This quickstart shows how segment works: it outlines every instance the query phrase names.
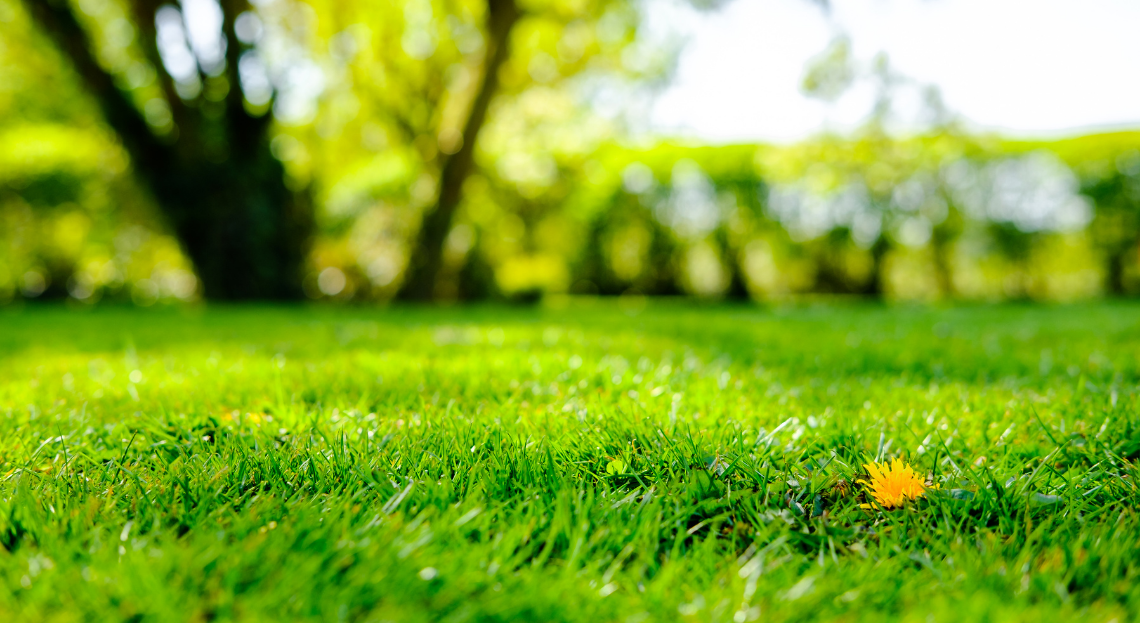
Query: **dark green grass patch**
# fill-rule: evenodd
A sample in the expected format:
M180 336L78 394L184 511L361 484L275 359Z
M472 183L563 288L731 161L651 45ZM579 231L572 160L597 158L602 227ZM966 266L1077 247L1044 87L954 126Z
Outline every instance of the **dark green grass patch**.
M277 621L721 621L1134 620L1140 612L1140 528L1135 462L1140 456L1140 305L931 309L860 307L745 308L654 304L642 310L577 303L561 309L354 310L350 309L71 310L33 307L0 313L0 620ZM883 512L864 507L864 462L902 457L938 487L905 508Z

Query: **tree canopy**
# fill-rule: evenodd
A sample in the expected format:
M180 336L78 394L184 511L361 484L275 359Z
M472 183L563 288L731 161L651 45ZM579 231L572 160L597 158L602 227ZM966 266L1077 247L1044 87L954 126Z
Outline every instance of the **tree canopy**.
M1125 132L1049 141L1014 141L966 131L925 91L935 124L916 135L891 130L892 88L925 88L896 75L885 57L858 64L841 38L809 66L803 88L827 101L857 81L871 81L879 93L870 123L852 136L821 136L792 145L710 145L633 137L615 100L627 104L663 82L675 62L676 42L647 27L643 5L632 1L219 0L0 0L0 146L0 298L54 296L90 301L104 294L147 302L163 299L323 298L441 300L495 296L529 298L548 293L673 294L775 298L809 291L912 298L1068 297L1103 292L1126 294L1140 287L1137 134Z
M562 109L575 108L566 81L658 75L667 68L667 54L638 44L639 15L635 4L619 0L523 0L376 2L185 0L178 4L149 0L25 0L22 4L34 23L52 40L93 100L193 263L208 298L288 298L301 294L301 271L314 230L310 182L315 172L347 202L381 198L398 203L415 232L401 292L409 298L432 299L444 264L444 248L466 181L477 166L480 136L488 125L499 134L499 153L550 115L536 110L536 100ZM340 172L357 172L356 180L342 180Z

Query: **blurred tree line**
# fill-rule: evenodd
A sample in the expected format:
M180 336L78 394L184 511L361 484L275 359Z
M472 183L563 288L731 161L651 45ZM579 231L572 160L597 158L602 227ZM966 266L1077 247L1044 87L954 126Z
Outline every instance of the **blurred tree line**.
M138 302L209 299L457 300L496 297L530 299L550 293L668 295L772 299L818 292L904 299L1064 299L1140 292L1140 133L1114 133L1041 143L972 135L942 119L920 134L885 132L886 94L866 128L852 137L823 136L794 146L649 144L624 139L627 120L613 101L637 102L670 74L678 46L646 27L639 3L618 0L0 0L0 298L132 299ZM856 78L840 39L808 71L804 89L832 99ZM869 71L883 86L898 82L882 60Z

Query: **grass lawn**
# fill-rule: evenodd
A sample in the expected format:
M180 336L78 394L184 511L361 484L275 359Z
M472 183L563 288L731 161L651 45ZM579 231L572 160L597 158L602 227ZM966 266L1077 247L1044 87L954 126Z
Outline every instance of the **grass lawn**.
M564 308L374 309L294 308L150 310L29 307L0 311L0 620L9 621L793 621L1133 621L1140 615L1140 523L1136 461L1140 454L1140 304L932 309L876 306L718 307L666 302L643 308L581 301ZM865 462L901 457L938 488L896 510L868 509Z

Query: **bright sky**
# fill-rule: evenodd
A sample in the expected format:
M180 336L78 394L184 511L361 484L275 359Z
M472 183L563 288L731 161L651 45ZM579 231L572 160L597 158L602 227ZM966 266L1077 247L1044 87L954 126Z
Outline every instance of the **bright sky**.
M921 82L938 86L949 109L976 126L1019 136L1057 136L1085 130L1140 125L1140 0L831 0L830 14L809 0L733 0L718 12L699 14L664 0L651 0L652 19L688 37L674 81L653 105L652 124L657 132L716 141L793 141L826 129L842 130L854 127L871 109L874 90L869 84L854 88L832 106L804 97L799 90L807 61L825 50L836 33L850 36L855 61L866 65L879 52L887 53L896 71Z

